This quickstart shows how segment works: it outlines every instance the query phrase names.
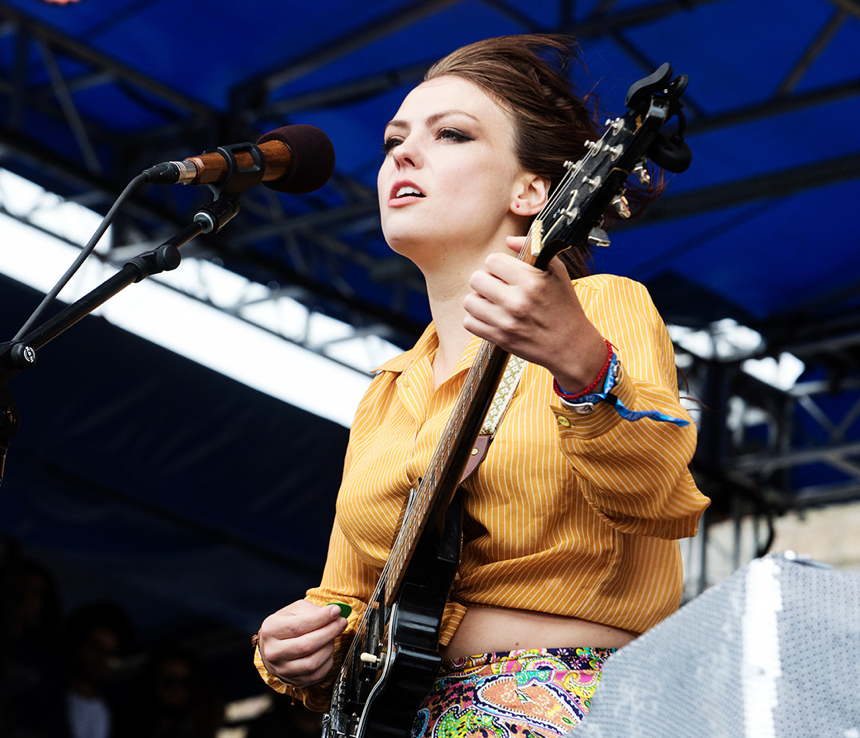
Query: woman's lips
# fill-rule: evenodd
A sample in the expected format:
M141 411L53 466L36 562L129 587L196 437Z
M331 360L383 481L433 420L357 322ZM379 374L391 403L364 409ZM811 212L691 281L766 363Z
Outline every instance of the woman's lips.
M392 187L390 195L390 204L395 205L404 204L426 197L418 186L411 182L404 182L402 181L397 183Z

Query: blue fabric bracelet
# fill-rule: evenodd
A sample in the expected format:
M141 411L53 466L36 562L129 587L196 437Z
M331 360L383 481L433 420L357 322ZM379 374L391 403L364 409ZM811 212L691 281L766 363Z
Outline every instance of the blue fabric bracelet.
M576 411L581 406L585 412L590 412L595 404L602 401L609 403L622 418L629 421L637 421L644 418L649 418L656 421L671 423L682 427L688 425L689 421L679 418L675 418L655 410L633 411L627 408L611 391L615 385L618 371L618 359L617 354L613 354L602 392L592 393L579 398L575 401L561 401Z

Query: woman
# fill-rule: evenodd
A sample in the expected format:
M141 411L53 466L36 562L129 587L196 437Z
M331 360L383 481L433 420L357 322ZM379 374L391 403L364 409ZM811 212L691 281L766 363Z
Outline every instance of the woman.
M385 158L377 178L383 232L392 249L412 260L425 275L433 322L413 349L382 367L359 408L352 431L327 564L321 586L265 620L258 635L257 665L264 679L277 690L302 697L308 706L323 710L343 650L385 563L403 500L426 468L481 338L529 361L486 458L465 484L465 535L459 571L443 621L440 643L446 664L415 722L413 735L562 736L583 718L603 663L610 654L675 610L680 601L681 567L676 538L694 535L707 501L696 488L687 467L695 446L695 429L679 402L671 341L644 288L628 280L604 275L572 280L558 258L545 273L515 258L531 222L562 175L564 161L582 156L586 140L597 138L584 105L538 53L549 51L568 61L574 57L562 39L539 36L497 38L464 47L436 64L405 100L385 131ZM587 415L578 399L611 388L618 403L597 402ZM636 423L620 416L623 407L644 414ZM346 620L332 600L353 607Z

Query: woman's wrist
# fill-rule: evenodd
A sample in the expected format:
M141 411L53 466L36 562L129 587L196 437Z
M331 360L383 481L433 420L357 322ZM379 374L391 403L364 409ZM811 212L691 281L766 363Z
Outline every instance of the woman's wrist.
M614 356L614 350L610 340L603 338L606 348L606 357L602 367L594 380L584 389L574 392L569 391L561 386L557 378L554 378L553 385L554 390L558 396L567 402L573 402L590 394L599 388L603 387Z

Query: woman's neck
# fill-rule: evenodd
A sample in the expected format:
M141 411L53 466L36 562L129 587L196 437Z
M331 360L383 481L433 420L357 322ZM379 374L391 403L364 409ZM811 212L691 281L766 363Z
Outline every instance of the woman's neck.
M481 243L458 243L456 248L440 248L425 243L422 249L414 249L406 255L419 267L425 278L430 308L439 342L436 356L433 363L435 388L439 386L451 376L463 352L473 336L463 325L465 314L464 299L471 291L469 280L474 272L484 267L487 256L494 252L509 252L503 233L513 232L522 227L522 223L505 221L492 236Z
M463 353L473 336L463 325L465 314L464 299L471 290L468 284L471 274L483 264L483 257L477 265L467 264L458 269L445 269L425 274L429 303L438 339L438 347L433 361L434 377L434 387L438 387L452 375Z
M433 360L434 382L434 388L438 387L452 375L467 345L474 336L463 327L464 312L462 307L463 297L442 303L436 302L435 307L431 299L431 310L438 339L438 346Z

